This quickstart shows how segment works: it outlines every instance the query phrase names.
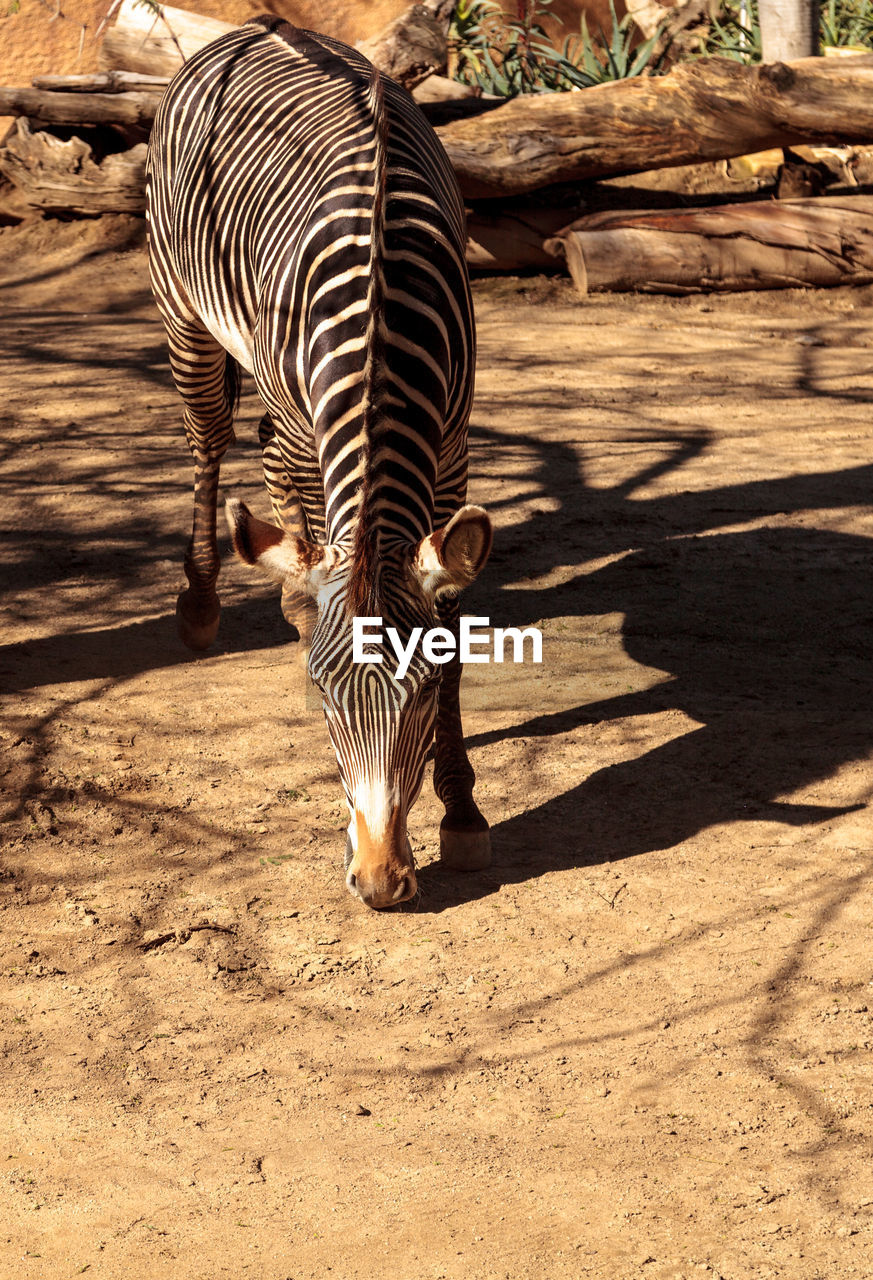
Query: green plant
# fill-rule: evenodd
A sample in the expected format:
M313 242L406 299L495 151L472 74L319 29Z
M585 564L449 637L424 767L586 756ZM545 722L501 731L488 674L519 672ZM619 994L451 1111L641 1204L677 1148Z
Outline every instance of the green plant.
M457 6L450 36L456 59L456 78L465 83L477 86L484 92L503 97L512 97L521 93L548 91L551 87L550 66L541 64L532 47L535 38L545 39L546 33L535 19L552 1L525 4L519 19L507 21L499 4L494 0L462 0Z
M479 87L483 92L509 98L524 93L555 92L584 88L607 81L638 76L643 73L656 74L662 67L665 49L656 54L661 32L641 43L635 42L633 22L628 15L619 21L611 0L611 32L593 36L583 15L579 36L567 36L559 50L550 41L539 20L546 16L553 0L520 0L517 17L508 21L497 0L461 0L456 9L451 34L458 81Z
M747 63L759 62L761 58L761 37L756 0L727 0L722 5L718 16L713 18L702 39L701 52L703 56L721 56Z
M873 5L867 0L827 0L821 11L821 38L823 46L840 47L873 45Z
M760 62L761 58L761 41L757 0L725 0L716 16L702 35L700 51L704 56L724 56L748 63ZM827 0L821 9L820 38L822 47L873 47L873 0Z
M586 16L582 15L580 36L566 38L556 62L559 74L567 81L560 88L582 88L591 85L635 77L645 74L658 74L662 69L669 44L662 41L663 28L659 28L652 37L642 42L637 41L633 20L629 14L619 20L612 0L610 0L611 30L608 34L601 28L596 36L592 36L588 27ZM550 46L539 46L544 56Z

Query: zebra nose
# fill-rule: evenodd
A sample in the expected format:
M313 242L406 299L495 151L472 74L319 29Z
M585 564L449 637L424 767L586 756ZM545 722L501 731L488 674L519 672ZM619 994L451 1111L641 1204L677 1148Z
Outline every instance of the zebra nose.
M394 903L399 903L407 900L413 896L416 891L416 884L413 876L405 875L401 881L393 896Z
M392 878L382 876L370 878L350 870L347 875L346 882L349 891L371 908L382 909L397 905L413 897L417 890L417 885L414 873L404 874L395 884Z

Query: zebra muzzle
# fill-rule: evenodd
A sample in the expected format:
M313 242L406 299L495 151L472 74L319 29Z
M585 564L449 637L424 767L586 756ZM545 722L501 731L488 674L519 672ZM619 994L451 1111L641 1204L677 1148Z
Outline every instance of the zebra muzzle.
M348 865L346 884L350 891L367 905L375 909L382 909L397 905L413 897L418 890L413 858L406 831L405 816L399 806L392 810L386 823L372 830L365 815L355 810L356 847Z

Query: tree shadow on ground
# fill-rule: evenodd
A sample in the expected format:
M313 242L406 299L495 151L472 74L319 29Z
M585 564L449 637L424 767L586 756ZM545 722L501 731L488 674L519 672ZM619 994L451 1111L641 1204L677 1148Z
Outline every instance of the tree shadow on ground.
M0 646L0 688L7 693L90 680L123 681L144 673L197 662L199 656L186 649L178 638L173 615L168 613L154 618L89 631L37 638L23 642ZM222 611L220 638L206 656L279 648L289 645L294 635L280 612L278 601L274 593L268 597L262 595L224 607Z
M873 673L868 656L873 618L872 540L861 537L801 528L770 528L668 541L625 557L550 592L510 592L526 619L622 613L624 649L632 660L673 677L649 690L598 701L574 701L572 680L566 686L568 707L558 712L534 714L505 730L494 729L467 739L471 748L506 740L568 733L581 726L678 710L700 726L636 757L585 776L585 759L579 759L580 781L560 795L526 809L494 828L495 867L478 877L450 877L437 865L423 868L420 879L427 909L436 910L490 894L496 885L521 882L548 871L615 861L653 850L671 848L714 824L770 820L797 826L824 822L849 810L817 796L814 803L791 803L786 795L821 782L850 761L864 759L873 749Z
M516 725L472 738L470 745L571 731L575 725L679 709L702 726L632 760L585 778L586 762L579 760L579 782L562 794L519 814L495 829L498 873L448 881L437 867L421 871L429 906L446 906L489 891L484 884L527 879L554 867L587 865L673 845L711 824L769 815L791 822L814 821L841 810L782 804L783 794L814 782L871 749L871 687L865 659L873 601L866 570L873 544L867 538L794 528L757 529L699 537L710 529L759 521L775 514L856 506L870 500L873 465L648 496L646 486L669 474L675 487L683 468L710 448L707 431L665 426L652 404L629 391L609 405L611 440L657 456L611 487L600 487L586 473L586 453L597 455L598 441L579 440L579 426L557 440L555 428L578 418L559 388L537 385L531 396L531 419L551 424L549 432L524 434L473 425L473 473L485 483L509 476L505 499L496 485L488 505L501 524L489 571L464 600L465 611L487 614L495 625L525 625L550 619L622 613L624 645L630 658L674 677L650 692L590 703L568 683L563 711L522 713ZM76 617L64 617L56 635L0 649L0 666L13 690L86 679L127 679L139 672L193 661L178 643L167 605L179 575L165 593L158 582L150 595L162 616L83 632ZM100 462L77 469L71 481L91 495L92 575L110 595L118 587L122 556L127 579L181 560L182 529L170 535L120 490L114 515L107 515ZM127 446L113 474L115 486L145 473L157 489L191 493L183 446L175 426L141 438L126 427ZM289 636L274 599L241 600L227 592L217 653L285 644ZM26 516L10 536L24 558L25 579L50 586L71 547L80 545L63 527L45 532ZM676 357L659 405L696 394ZM63 356L28 339L27 357L42 366ZM253 481L259 481L254 432L241 433ZM157 346L146 349L146 364L163 385L167 378ZM591 574L579 573L576 566L607 557L624 557ZM566 567L558 585L536 585L558 565ZM45 445L73 443L66 427ZM561 366L560 352L549 354L549 366ZM812 376L805 364L798 385Z

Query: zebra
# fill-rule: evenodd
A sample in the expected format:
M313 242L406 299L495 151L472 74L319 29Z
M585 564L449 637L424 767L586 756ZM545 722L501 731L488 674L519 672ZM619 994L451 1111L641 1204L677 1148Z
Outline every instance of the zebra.
M451 167L434 133L409 95L353 49L333 39L264 15L219 38L190 58L169 85L155 119L146 165L151 286L167 333L172 376L184 404L184 428L194 462L194 519L184 565L188 585L176 602L181 640L193 650L207 649L217 634L219 615L216 515L221 457L233 441L242 367L251 374L266 411L259 429L266 486L276 524L260 520L239 500L227 499L226 514L236 554L282 584L282 610L296 627L322 704L350 814L345 860L347 888L373 909L394 906L418 893L406 819L420 792L428 747L434 746L434 788L446 811L440 827L440 858L455 869L481 868L490 864L490 830L473 797L474 774L464 746L459 700L460 660L436 664L417 651L402 680L396 679L393 654L383 647L378 664L352 661L352 619L382 617L406 643L414 627L459 629L458 592L475 580L491 552L492 528L486 511L466 504L469 416L473 391L475 332L466 263L464 208Z

